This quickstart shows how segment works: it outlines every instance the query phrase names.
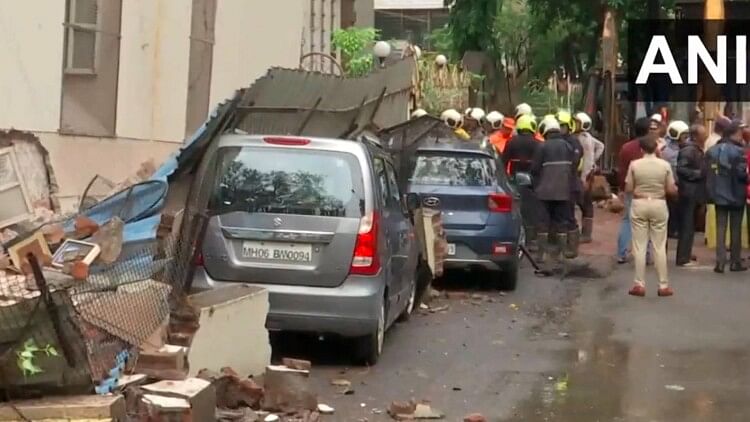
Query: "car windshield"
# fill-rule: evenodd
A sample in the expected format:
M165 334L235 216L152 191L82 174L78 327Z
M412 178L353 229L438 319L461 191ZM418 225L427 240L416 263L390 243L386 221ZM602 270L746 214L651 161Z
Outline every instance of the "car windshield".
M421 155L417 157L410 183L417 185L477 186L490 186L495 183L496 167L494 160L484 156L468 154L457 154L451 155L430 153Z
M278 149L243 147L221 148L218 154L216 180L209 207L213 213L218 214L239 211L254 213L273 213L349 217L361 217L363 192L360 168L356 157L347 153L313 150Z

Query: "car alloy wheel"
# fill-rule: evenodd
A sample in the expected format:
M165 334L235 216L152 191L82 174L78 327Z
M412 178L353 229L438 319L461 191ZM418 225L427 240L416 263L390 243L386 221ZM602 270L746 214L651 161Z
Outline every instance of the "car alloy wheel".
M378 356L382 353L384 341L385 329L385 304L383 303L380 308L379 317L378 315L377 332L376 340L377 342L377 352Z
M412 282L412 286L410 290L410 295L407 306L406 311L406 313L410 315L413 311L415 306L416 299L417 281L416 279Z
M518 245L517 256L519 260L519 261L523 259L523 250L522 252L521 246L525 246L526 244L526 234L525 229L522 225L521 227L518 240Z

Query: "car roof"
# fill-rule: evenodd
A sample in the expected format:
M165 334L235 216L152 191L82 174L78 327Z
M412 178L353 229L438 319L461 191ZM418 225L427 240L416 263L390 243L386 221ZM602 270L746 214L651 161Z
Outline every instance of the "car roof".
M482 146L482 142L476 141L453 140L441 139L435 139L428 142L423 142L417 149L418 152L440 152L444 153L449 152L474 153L484 155L488 157L492 157L491 153L487 148Z

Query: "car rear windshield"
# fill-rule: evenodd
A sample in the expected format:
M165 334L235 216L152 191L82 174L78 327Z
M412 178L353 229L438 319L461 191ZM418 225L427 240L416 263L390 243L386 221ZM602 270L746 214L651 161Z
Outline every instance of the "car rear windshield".
M217 214L239 211L254 213L273 213L349 217L361 217L364 199L360 167L354 154L310 149L280 149L241 147L229 147L218 150L217 177L210 204L211 211Z
M485 156L473 154L453 154L427 153L416 156L416 161L410 183L417 185L473 186L491 186L495 183L497 167L494 160Z

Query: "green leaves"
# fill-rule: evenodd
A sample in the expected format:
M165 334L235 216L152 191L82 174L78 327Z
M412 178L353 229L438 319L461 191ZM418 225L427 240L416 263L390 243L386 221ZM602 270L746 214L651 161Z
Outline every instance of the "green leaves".
M33 360L40 354L44 354L48 356L59 356L58 352L53 346L48 344L43 348L39 348L33 338L31 338L25 341L21 349L16 352L17 356L17 365L25 377L35 375L43 372L43 369L36 364Z
M378 37L379 33L375 28L363 28L351 27L346 29L339 29L333 32L332 37L332 44L335 49L341 50L344 68L348 76L362 76L366 75L372 70L373 64L373 58L369 49Z

